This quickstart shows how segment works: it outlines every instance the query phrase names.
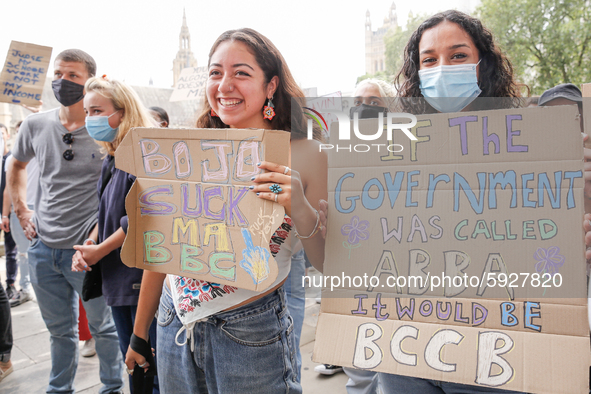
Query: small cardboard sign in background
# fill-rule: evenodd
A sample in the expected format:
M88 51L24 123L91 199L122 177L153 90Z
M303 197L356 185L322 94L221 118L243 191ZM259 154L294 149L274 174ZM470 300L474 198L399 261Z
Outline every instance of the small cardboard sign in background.
M121 255L122 260L127 266L178 275L255 291L264 291L274 282L278 274L278 267L269 249L270 238L283 221L284 209L281 205L259 198L249 188L253 176L262 172L255 164L265 160L287 166L290 134L286 132L269 130L194 129L173 130L137 128L131 131L122 142L115 154L117 168L137 176L136 180L126 199L129 227Z
M0 102L5 102L15 104L38 105L42 97L42 93L47 71L51 56L52 48L23 42L12 41L7 55L4 67L0 76Z
M181 72L174 90L169 101L172 102L190 100L198 100L203 98L204 92L208 77L207 67L194 67L184 68Z
M327 141L330 134L330 128L331 124L338 121L338 117L332 113L335 112L341 112L343 108L342 92L338 91L319 97L314 97L310 96L306 100L306 106L321 114L323 120L320 124L323 134L323 136ZM315 119L314 113L305 112L313 119Z
M384 131L378 140L369 141L354 137L351 124L351 140L339 140L339 124L333 124L330 143L341 150L329 149L329 215L324 276L336 289L324 288L313 361L445 381L537 393L564 393L587 392L590 361L583 237L581 226L584 178L580 129L576 105L416 116L419 122L410 131L418 140L412 141L398 129L388 141ZM369 136L381 130L375 118L358 123L362 134ZM380 277L377 283L364 279L371 276ZM393 143L403 145L402 152Z

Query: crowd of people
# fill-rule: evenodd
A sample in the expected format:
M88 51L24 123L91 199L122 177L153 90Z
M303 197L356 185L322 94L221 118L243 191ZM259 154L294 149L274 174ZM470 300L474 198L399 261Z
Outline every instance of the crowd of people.
M272 251L280 271L273 285L262 293L241 289L190 311L178 296L187 288L206 288L210 283L181 276L131 268L122 263L120 252L128 227L125 198L136 178L114 166L116 148L133 127L168 127L170 120L165 111L157 107L145 108L135 91L125 83L96 75L96 63L86 52L76 49L62 51L55 60L52 87L60 108L30 115L21 124L12 152L4 149L1 191L7 267L7 290L0 289L0 381L11 372L10 353L12 345L10 307L28 301L33 290L51 338L51 369L47 393L72 393L78 358L78 336L79 296L82 300L100 363L101 393L122 393L124 368L129 374L130 387L138 393L302 393L299 343L304 317L304 296L301 281L306 259L322 273L324 260L327 213L327 157L317 149L323 137L319 129L314 128L314 139L306 139L307 118L292 110L292 97L304 97L281 53L267 37L249 28L223 32L212 45L208 61L209 78L196 128L285 130L291 133L289 167L266 161L257 164L260 174L253 178L251 190L258 198L282 205L286 216L274 235ZM404 51L404 64L394 81L364 80L357 86L351 114L367 119L386 112L436 113L480 110L477 97L505 98L499 105L510 107L520 106L528 88L519 83L510 62L478 19L457 11L445 11L425 20L413 33ZM482 387L346 368L348 393L434 393L511 392ZM543 93L538 105L557 105L582 102L580 90L572 84L563 84ZM21 272L20 291L15 288L17 258ZM335 372L340 366L323 365L318 370ZM590 214L584 224L591 244ZM0 124L5 141L7 128ZM425 98L417 101L396 98Z

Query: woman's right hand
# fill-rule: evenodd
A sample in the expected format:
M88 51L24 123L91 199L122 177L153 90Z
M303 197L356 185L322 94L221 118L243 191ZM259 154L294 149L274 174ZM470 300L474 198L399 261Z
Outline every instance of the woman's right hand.
M132 371L130 374L131 375L136 365L143 365L144 371L147 372L149 365L144 356L134 351L130 345L126 354L125 363L128 371ZM152 353L154 350L152 348Z

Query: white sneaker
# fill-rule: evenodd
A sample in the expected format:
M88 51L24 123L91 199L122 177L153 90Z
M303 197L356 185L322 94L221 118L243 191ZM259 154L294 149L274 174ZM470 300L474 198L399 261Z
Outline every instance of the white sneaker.
M83 340L84 344L80 349L80 354L84 357L91 357L95 355L96 354L95 345L95 340L96 339L92 338L91 339L84 341Z
M17 292L9 302L11 308L14 307L18 306L28 301L32 300L32 296L31 291L26 291L22 289Z
M341 366L330 365L328 364L319 364L321 365L317 365L314 369L314 371L320 374L327 375L333 375L344 370Z

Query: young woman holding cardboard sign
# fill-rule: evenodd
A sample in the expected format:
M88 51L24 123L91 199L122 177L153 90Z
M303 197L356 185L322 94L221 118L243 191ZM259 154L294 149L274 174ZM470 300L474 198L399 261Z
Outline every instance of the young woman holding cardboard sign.
M326 197L326 178L317 174L326 174L326 158L318 153L318 142L306 139L306 123L303 113L292 115L291 97L303 97L303 93L294 80L281 54L268 39L252 29L226 31L214 43L209 56L209 78L207 83L205 108L197 122L199 128L248 128L286 130L291 132L291 162L301 171L297 172L287 167L264 161L258 164L259 169L267 171L255 176L251 189L259 198L276 202L285 208L286 218L272 239L271 249L279 266L279 276L268 292L258 293L176 276L145 271L134 332L137 341L146 340L150 321L158 308L158 327L160 387L164 393L182 392L253 393L301 392L295 368L295 350L293 344L293 322L286 307L283 283L288 273L291 255L298 248L294 240L295 226L313 263L321 269L324 254L322 237L316 236L320 231L319 215L316 209L319 200ZM127 367L132 370L136 364L148 368L145 358L137 352L132 341L126 360ZM191 301L184 298L210 292L214 286L216 297L201 298L198 308L190 308Z
M503 97L509 100L494 103L503 107L519 106L519 86L515 80L510 62L495 44L492 34L477 19L458 11L445 11L425 20L412 35L404 51L404 64L397 76L396 83L400 96L408 98L424 97L426 102L414 100L400 100L404 111L419 113L454 112L482 109L473 101L478 97ZM515 393L514 391L500 390L489 387L493 385L477 381L481 385L477 386L398 375L379 373L383 392L388 394L417 393L433 394L452 393L480 393L484 392Z

